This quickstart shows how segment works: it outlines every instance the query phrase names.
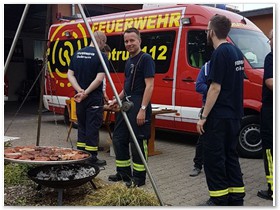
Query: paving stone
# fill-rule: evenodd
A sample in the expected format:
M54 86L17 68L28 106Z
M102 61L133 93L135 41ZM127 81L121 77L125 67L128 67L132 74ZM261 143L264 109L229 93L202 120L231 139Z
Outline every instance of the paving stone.
M155 146L163 154L149 157L148 165L161 197L165 203L174 206L195 206L206 201L209 197L204 171L196 177L190 177L189 174L193 167L193 159L195 152L195 141L197 137L185 134L157 130ZM5 136L17 136L21 138L12 142L14 146L36 144L38 120L37 107L33 104L29 104L15 117L16 108L6 102L4 109L5 113L4 124ZM246 192L245 203L246 206L273 206L273 202L257 197L257 191L261 189L266 189L266 183L262 159L250 159L240 158L241 167L242 169ZM75 147L77 136L77 130L73 128L70 136L71 141L66 142L68 127L64 122L63 116L55 115L50 112L43 112L42 117L40 143L41 146L48 146ZM109 152L101 151L98 158L107 160L107 164L97 177L107 181L108 176L115 173L115 158L111 157ZM100 146L107 148L110 147L108 138L108 134L105 128L102 128L100 132ZM151 182L147 174L147 180L146 185L142 187L148 190L154 192Z

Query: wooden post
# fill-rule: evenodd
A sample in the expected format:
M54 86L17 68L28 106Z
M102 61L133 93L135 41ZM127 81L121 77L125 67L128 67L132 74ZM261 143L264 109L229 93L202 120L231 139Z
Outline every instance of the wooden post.
M41 82L40 86L41 88L39 105L38 114L38 120L37 135L36 146L39 146L40 142L41 121L42 109L43 99L44 89L45 77L45 73L47 67L47 48L47 44L46 42L44 49L44 59L42 68L45 70L41 72ZM48 38L48 32L51 22L51 4L48 4L47 7L46 25L45 30L45 39L47 42Z

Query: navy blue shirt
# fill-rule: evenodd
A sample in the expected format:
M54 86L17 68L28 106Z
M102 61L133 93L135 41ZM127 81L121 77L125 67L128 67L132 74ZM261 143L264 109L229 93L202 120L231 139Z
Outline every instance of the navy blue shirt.
M70 70L74 71L74 75L77 81L81 88L85 90L93 81L96 77L98 73L104 72L104 70L101 62L98 55L97 51L95 47L88 46L88 47L83 48L75 52L71 59L70 65L69 68ZM103 94L102 87L103 89L103 83L101 83L98 87L98 88L91 92L89 95L93 96L102 96ZM102 55L107 67L109 62L108 61L107 57L103 52Z
M145 78L147 78L154 77L155 73L155 64L151 56L148 54L141 51L139 54L133 57L128 59L125 66L125 76L124 89L127 96L132 95L143 95L146 86L144 80L145 82ZM141 59L137 66L136 65L141 56L143 57ZM134 75L135 72L135 77Z
M265 59L264 66L263 87L262 88L262 103L269 104L273 105L273 92L266 86L265 81L266 79L273 78L273 55L271 51L269 54L268 53Z
M217 118L239 119L243 117L244 113L243 108L243 89L244 67L244 62L242 52L238 48L233 45L229 43L223 43L214 51L211 58L211 62L210 71L208 79L209 83L213 82L217 83L221 85L221 90L219 95L209 115L209 116Z

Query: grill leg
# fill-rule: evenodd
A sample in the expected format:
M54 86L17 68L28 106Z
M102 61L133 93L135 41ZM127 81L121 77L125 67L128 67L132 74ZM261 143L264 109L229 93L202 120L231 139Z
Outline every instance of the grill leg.
M42 185L38 184L36 188L37 191L40 191L42 189Z
M97 189L96 185L94 184L92 180L88 181L90 182L94 189Z
M56 190L58 191L58 197L57 204L58 206L62 206L63 190L64 189L60 189Z

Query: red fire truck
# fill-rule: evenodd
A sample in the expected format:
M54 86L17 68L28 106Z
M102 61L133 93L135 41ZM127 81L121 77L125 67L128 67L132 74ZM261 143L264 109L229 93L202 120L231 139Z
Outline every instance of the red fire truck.
M266 36L248 19L230 11L199 5L178 5L164 7L131 11L87 18L93 32L97 30L103 31L107 34L108 44L112 50L109 56L110 64L110 74L118 91L122 89L124 78L124 65L129 55L124 46L122 34L127 28L132 27L138 28L141 32L142 40L142 48L144 52L150 53L156 64L155 86L152 101L153 107L166 108L178 110L178 114L167 114L157 116L156 127L160 128L186 132L196 133L196 123L198 119L198 114L202 104L202 96L195 91L195 82L201 66L210 59L212 49L208 46L205 32L210 18L216 14L223 14L232 20L232 27L227 40L240 48L244 55L245 64L244 97L244 109L245 115L243 119L239 138L238 151L241 156L254 158L260 156L262 147L259 132L259 114L261 106L261 96L264 59L266 54L270 51ZM90 44L90 36L82 19L55 24L50 27L48 49L48 70L46 74L46 78L44 101L44 106L51 111L68 116L65 100L74 95L74 90L66 77L70 59L74 52ZM113 94L109 84L107 84L107 93L111 98Z

